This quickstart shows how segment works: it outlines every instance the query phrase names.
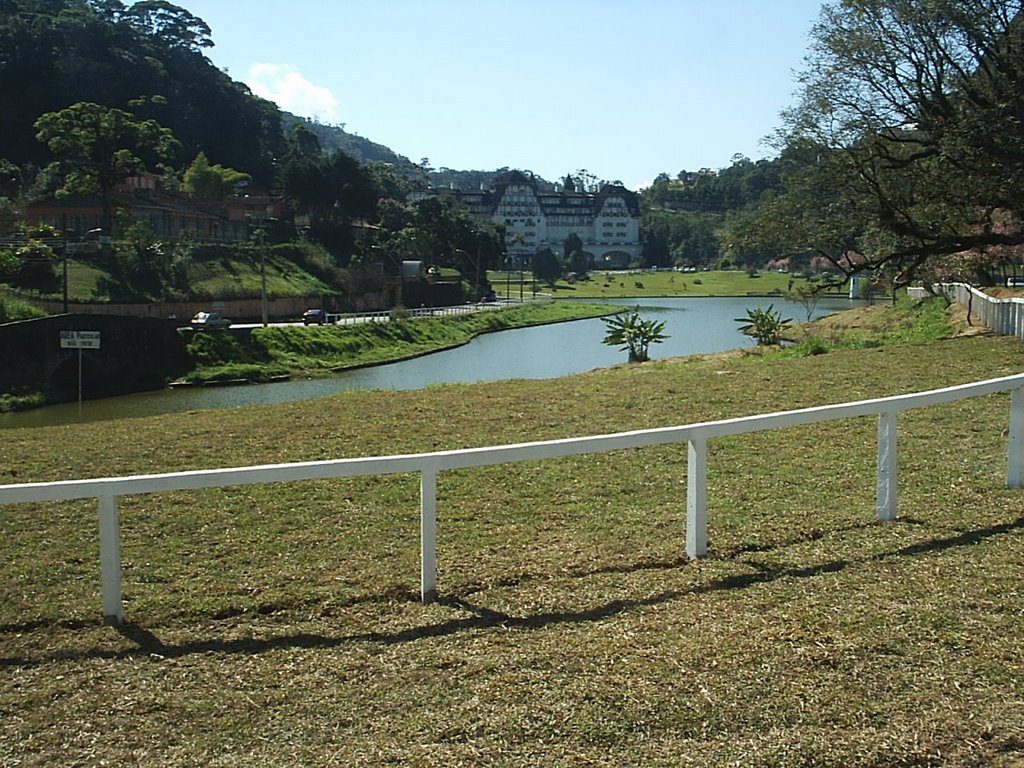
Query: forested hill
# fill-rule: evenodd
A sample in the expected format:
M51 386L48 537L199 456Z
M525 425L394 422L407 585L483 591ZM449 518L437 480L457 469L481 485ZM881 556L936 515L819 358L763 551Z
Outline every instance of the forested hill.
M143 118L152 118L171 130L182 145L177 164L183 168L202 150L211 162L250 173L258 184L270 184L274 174L274 159L284 152L286 131L300 121L317 134L325 151L339 149L360 161L408 162L387 147L347 133L337 126L322 126L283 112L217 68L204 53L213 46L212 31L205 22L182 7L160 0L141 0L129 6L117 0L0 0L0 157L20 167L44 167L50 160L46 147L36 139L34 124L39 116L86 100L125 110Z
M297 125L302 125L315 135L322 150L327 153L339 150L361 162L380 162L400 164L410 164L409 159L398 154L388 147L357 135L349 133L339 126L319 123L282 110L283 127L286 133Z
M34 121L43 113L59 110L77 102L92 101L154 119L170 129L182 144L181 157L186 164L202 149L212 161L251 173L257 181L271 178L273 160L284 148L281 118L275 105L252 95L247 88L217 69L202 52L212 46L211 32L207 24L184 9L159 0L139 2L127 8L117 0L0 0L0 156L21 167L28 163L43 166L50 160L44 146L35 139ZM132 104L141 98L147 99L143 106Z

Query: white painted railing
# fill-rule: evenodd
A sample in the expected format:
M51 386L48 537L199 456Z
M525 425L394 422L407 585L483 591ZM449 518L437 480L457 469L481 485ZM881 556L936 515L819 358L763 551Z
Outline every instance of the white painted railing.
M0 486L0 504L58 501L87 498L98 498L103 614L109 623L120 623L124 620L121 585L120 538L117 498L121 496L240 485L403 473L421 474L421 596L424 603L436 599L436 538L437 476L440 471L688 442L686 552L693 559L707 553L707 450L709 440L719 437L855 417L878 415L878 457L876 481L876 509L879 520L894 520L897 508L897 414L903 411L1007 391L1012 391L1009 424L1007 486L1018 489L1024 481L1024 374L1017 375L918 393L679 426L520 444L401 455L204 470L163 474L18 484Z
M948 300L957 302L968 308L971 320L978 320L994 332L1001 335L1011 335L1024 339L1024 298L995 298L969 285L962 283L947 283L933 286L933 289L944 294Z

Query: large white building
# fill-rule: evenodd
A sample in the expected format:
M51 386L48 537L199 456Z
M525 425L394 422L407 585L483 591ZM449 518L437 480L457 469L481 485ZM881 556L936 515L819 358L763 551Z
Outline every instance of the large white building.
M495 178L493 189L475 191L459 190L450 192L476 218L488 220L505 226L507 254L515 261L528 260L537 252L549 247L557 255L562 255L565 240L573 233L580 238L590 266L597 268L621 268L640 258L642 249L640 237L640 210L637 195L620 185L606 184L596 193L578 192L568 186L558 191L539 191L536 181L524 172L512 171Z

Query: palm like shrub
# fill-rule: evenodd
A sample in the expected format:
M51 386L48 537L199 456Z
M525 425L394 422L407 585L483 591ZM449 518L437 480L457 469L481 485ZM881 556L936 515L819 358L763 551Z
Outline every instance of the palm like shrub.
M760 346L778 345L781 340L781 335L791 322L791 319L783 319L780 312L773 311L773 305L769 305L767 309L760 307L753 309L747 309L747 318L736 318L736 322L743 323L739 330L754 337Z
M642 319L636 310L603 319L608 331L603 343L613 346L618 346L623 351L628 351L628 362L643 362L648 360L648 349L650 344L660 342L670 337L663 333L666 323Z

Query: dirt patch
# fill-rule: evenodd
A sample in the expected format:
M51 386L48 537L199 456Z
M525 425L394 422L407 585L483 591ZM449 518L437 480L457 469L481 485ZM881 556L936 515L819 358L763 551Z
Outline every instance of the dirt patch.
M991 333L991 330L980 322L977 318L969 318L968 315L967 307L958 303L952 303L948 310L949 318L954 330L953 336L970 336Z

